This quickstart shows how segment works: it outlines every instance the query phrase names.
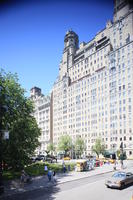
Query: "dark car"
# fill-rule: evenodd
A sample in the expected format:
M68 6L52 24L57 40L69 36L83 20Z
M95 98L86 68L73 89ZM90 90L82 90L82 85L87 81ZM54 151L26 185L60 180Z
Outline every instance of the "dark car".
M31 162L31 163L35 163L36 161L36 157L32 157L30 158Z
M35 159L35 161L43 161L44 159L44 155L38 155Z
M119 172L114 173L109 179L105 181L105 185L108 187L113 188L120 188L120 189L125 187L125 186L130 184L133 183L133 174L130 172L123 172L119 171Z
M44 157L43 161L46 161L51 163L56 162L57 162L57 157L50 155L48 155Z

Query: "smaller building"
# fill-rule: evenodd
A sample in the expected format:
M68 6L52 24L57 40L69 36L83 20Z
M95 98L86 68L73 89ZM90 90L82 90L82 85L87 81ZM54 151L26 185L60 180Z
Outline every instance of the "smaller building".
M41 89L37 87L33 87L30 91L30 97L33 101L34 105L34 111L33 115L35 118L39 127L41 130L41 136L39 138L40 145L36 150L36 154L45 154L45 150L47 150L47 146L50 142L52 138L51 139L50 130L51 125L50 118L50 103L51 99L50 96L46 96L41 93Z

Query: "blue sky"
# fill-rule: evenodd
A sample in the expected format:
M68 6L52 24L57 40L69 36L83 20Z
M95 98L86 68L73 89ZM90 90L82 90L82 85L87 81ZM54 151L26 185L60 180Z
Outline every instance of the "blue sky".
M74 31L79 35L79 42L83 41L87 42L93 38L97 32L104 28L107 20L112 19L113 13L113 0L105 0L107 1L99 0L95 0L91 1L83 0L82 1L76 0L27 0L19 0L15 1L11 0L0 4L0 68L4 68L6 72L18 73L19 81L23 88L27 90L27 95L29 95L29 90L34 86L40 87L42 89L42 93L47 94L49 93L55 80L58 75L59 62L60 62L64 46L64 37L67 30L71 28Z

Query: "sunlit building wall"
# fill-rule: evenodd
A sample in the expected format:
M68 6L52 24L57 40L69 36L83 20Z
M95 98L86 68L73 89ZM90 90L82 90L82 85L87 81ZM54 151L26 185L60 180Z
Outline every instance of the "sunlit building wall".
M39 127L41 130L41 136L39 138L40 145L36 150L36 154L43 154L43 156L46 152L44 151L47 150L47 146L50 142L51 140L50 127L51 129L50 116L50 98L49 96L45 96L41 93L41 89L37 87L33 87L30 92L32 93L30 95L34 105L34 111L33 115L35 118Z
M82 137L84 139L86 146L85 154L91 153L92 146L94 145L97 138L100 137L105 144L107 149L110 150L115 151L119 149L119 148L122 141L128 157L133 157L133 11L132 4L125 0L118 1L116 0L114 6L114 14L113 21L108 21L104 29L97 33L93 39L87 43L83 42L79 44L78 36L74 31L70 30L66 33L64 40L64 49L59 68L59 75L57 78L53 87L53 141L57 146L60 136L68 134L72 137L73 141L78 137Z

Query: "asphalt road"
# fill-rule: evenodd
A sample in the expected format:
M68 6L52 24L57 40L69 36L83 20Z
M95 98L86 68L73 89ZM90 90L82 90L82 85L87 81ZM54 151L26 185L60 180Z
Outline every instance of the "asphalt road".
M128 187L122 190L111 189L107 188L104 184L106 178L110 176L111 176L111 172L110 174L106 174L100 175L95 176L82 179L69 182L57 185L54 185L50 188L44 188L36 190L30 192L26 192L22 194L17 194L10 197L4 198L2 199L5 200L56 200L89 200L117 200L131 200L131 197L133 193L133 186Z

